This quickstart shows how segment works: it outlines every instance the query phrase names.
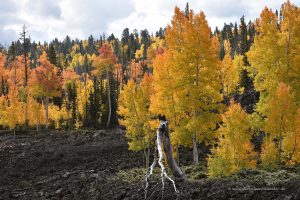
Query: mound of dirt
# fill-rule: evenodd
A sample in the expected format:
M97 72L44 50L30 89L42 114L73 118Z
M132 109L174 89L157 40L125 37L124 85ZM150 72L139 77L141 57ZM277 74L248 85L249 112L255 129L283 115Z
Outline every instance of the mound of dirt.
M0 135L0 199L6 200L11 199L133 199L145 199L144 180L141 176L136 176L140 181L130 182L126 181L120 175L124 176L126 172L143 166L143 158L142 153L128 151L128 147L127 142L122 131L118 129L113 130L81 131L74 131L70 132L60 131L49 131L37 134L35 132L13 136L7 132ZM160 179L155 178L150 179L146 199L268 199L300 199L300 180L296 179L289 179L288 181L277 183L271 187L253 180L216 179L218 180L205 179L184 181L177 181L177 186L179 190L178 194L175 193L171 184L167 180L163 194L161 189L162 185Z

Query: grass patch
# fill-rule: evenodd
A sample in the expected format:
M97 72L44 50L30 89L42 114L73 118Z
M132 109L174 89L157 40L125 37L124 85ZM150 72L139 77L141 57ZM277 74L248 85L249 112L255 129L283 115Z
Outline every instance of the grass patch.
M115 174L121 180L128 183L136 183L145 178L147 171L145 168L132 168L134 169L126 170L121 170ZM154 168L153 174L152 174L150 179L153 180L159 180L161 174L160 169L161 168L155 167L157 168Z
M270 172L258 169L243 169L238 172L233 174L225 179L242 180L246 180L251 181L262 184L271 186L294 179L300 179L300 175L298 170L299 166L297 168L293 168L293 170L288 170L284 169L277 171ZM187 176L187 179L191 181L204 180L208 178L207 173L207 168L205 164L201 163L197 165L181 166L181 168ZM129 170L121 170L116 173L117 178L125 182L130 183L137 183L142 180L145 176L147 171L145 168L134 168ZM151 180L159 181L161 173L159 167L155 167L152 175L150 179ZM170 176L171 174L167 168L167 172Z
M125 182L132 183L136 183L140 181L141 179L145 177L147 170L144 168L132 168L134 169L125 170L121 170L115 174L121 180ZM203 164L197 164L199 165L182 166L181 168L187 176L188 180L199 180L207 178L207 173L206 166ZM151 180L160 180L160 178L161 172L159 167L155 167L152 175L150 179ZM168 175L173 178L169 169L167 167L167 171Z
M281 170L273 172L263 171L265 170L253 169L243 169L238 172L228 177L236 180L248 180L268 185L274 185L294 179L300 178L300 175L298 174L289 172L285 170Z
M198 163L200 164L194 165L185 166L181 167L185 174L186 174L188 179L191 180L198 180L202 179L207 178L207 167L202 163Z

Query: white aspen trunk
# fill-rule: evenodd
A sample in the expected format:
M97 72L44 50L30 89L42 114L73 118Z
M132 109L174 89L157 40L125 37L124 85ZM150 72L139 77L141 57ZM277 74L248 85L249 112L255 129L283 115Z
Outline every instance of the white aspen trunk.
M86 124L87 116L87 77L85 76L87 76L85 73L84 87L85 93L84 91L85 97L85 109L84 120Z
M37 121L36 125L36 129L38 133L39 131L39 123Z
M281 166L281 156L282 142L283 122L283 115L281 115L280 118L280 130L279 135L279 139L278 143L279 141L278 148L278 166Z
M197 128L195 134L194 132L193 141L193 160L194 164L198 164L199 163L199 159L197 145Z
M111 118L111 108L112 110L111 105L111 100L110 89L110 85L109 74L107 70L106 69L107 83L107 90L108 102L109 106L108 104L109 110L107 122L107 127L109 127Z
M27 88L26 89L26 98L25 103L26 101L25 110L25 128L27 131L28 127L28 123L29 125L28 120L28 101Z
M198 130L197 123L198 113L196 110L194 114L196 125L195 132L193 138L193 160L194 164L198 164L199 163L199 159L197 145L197 140ZM195 85L197 89L199 86L199 67L197 63L196 68L196 80Z
M46 110L46 129L48 129L48 108L49 102L49 98L50 97L46 96L45 104Z

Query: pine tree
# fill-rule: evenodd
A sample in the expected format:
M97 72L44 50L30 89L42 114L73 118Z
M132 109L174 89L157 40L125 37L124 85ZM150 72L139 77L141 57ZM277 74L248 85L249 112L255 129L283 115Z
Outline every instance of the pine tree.
M188 1L186 4L185 11L185 16L188 17L189 16L189 12L190 12Z
M108 114L107 125L105 126L109 127L110 125L110 123L112 111L111 90L111 85L110 85L112 70L113 72L113 67L117 60L117 59L112 50L112 46L107 43L104 43L102 47L99 49L99 53L100 55L95 58L93 62L93 64L95 67L96 68L94 72L95 74L100 75L105 74L106 78L106 82L107 86L106 88L107 92L108 104Z
M49 62L54 65L57 66L58 66L58 60L55 49L53 44L50 44L49 47L47 54Z
M28 90L27 86L28 82L30 69L30 65L29 63L30 61L28 57L29 56L30 44L30 38L27 37L27 32L28 34L27 28L24 23L22 30L22 31L20 34L20 38L22 42L22 50L24 69L24 80L23 84L24 88L24 101L26 106L25 107L25 125L27 128L28 124L28 106L27 102L28 94Z
M129 33L129 29L127 28L125 28L122 33L121 44L122 45L121 50L121 64L123 65L123 69L127 65L130 60L130 56L129 41L129 37L130 37Z
M99 124L101 123L101 117L100 112L102 113L106 113L106 110L103 109L103 101L106 99L103 99L101 95L103 94L101 90L102 90L102 88L101 81L98 80L96 76L92 76L92 88L91 88L89 93L88 94L88 102L90 102L88 106L87 113L88 113L87 117L88 125L95 128L99 128Z
M5 94L5 86L4 82L5 68L4 66L6 62L5 54L4 56L1 52L0 54L0 96Z
M96 51L96 50L94 38L91 34L88 39L88 42L87 53L91 55L97 52Z
M240 36L239 34L240 39L239 48L240 50L239 51L241 55L245 55L245 54L248 50L248 43L247 36L248 36L246 23L245 22L244 15L240 20Z
M63 73L62 75L63 79L63 86L65 94L65 100L66 110L67 110L70 121L70 122L67 127L74 128L77 120L77 86L76 81L78 77L77 76L73 69L66 69Z
M22 42L22 50L24 62L24 87L26 87L28 82L28 68L31 66L28 66L28 56L30 45L30 41L28 37L27 36L28 30L27 32L27 28L24 24L23 27L21 34L20 32L20 38Z
M143 50L142 59L143 61L146 60L147 52L149 45L150 47L151 42L149 33L147 29L143 29L145 30L142 30L140 34L141 38L140 44L141 44L142 47L143 45Z

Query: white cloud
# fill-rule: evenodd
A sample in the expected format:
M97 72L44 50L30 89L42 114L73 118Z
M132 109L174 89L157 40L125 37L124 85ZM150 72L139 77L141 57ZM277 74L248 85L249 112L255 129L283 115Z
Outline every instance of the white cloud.
M128 16L133 10L133 5L127 0L102 1L88 0L63 0L59 1L49 0L8 0L9 3L3 4L8 8L12 8L14 4L14 9L10 10L0 6L0 43L10 42L13 40L17 40L23 24L26 24L30 35L32 39L38 41L51 40L55 38L63 39L67 34L73 38L87 38L90 34L94 34L97 37L106 31L108 26L111 21ZM5 22L9 19L9 23ZM10 36L8 38L8 32Z
M58 1L50 0L2 0L0 8L0 43L9 42L18 39L23 23L27 25L32 39L38 41L50 40L56 38L63 39L67 34L74 38L86 38L91 34L97 37L104 32L109 34L112 33L119 37L124 28L128 27L131 31L135 29L141 30L147 28L151 34L161 27L165 27L171 20L174 8L176 5L183 9L185 8L186 1L180 0L83 0L62 0ZM189 5L195 12L204 11L213 30L217 26L222 27L224 23L239 21L241 16L245 15L247 21L252 20L258 17L262 9L266 6L270 7L274 10L279 9L284 0L255 0L251 1L247 0L190 0ZM291 1L300 7L300 0L291 0Z
M246 21L253 20L259 17L260 13L266 5L274 10L279 8L284 1L276 0L251 0L253 1L245 0L194 0L189 2L190 8L196 12L203 11L205 12L210 27L214 30L216 26L221 27L226 23L235 22L239 22L241 17L245 15ZM161 27L165 27L169 22L170 24L174 8L176 5L183 9L185 8L186 1L178 0L130 0L134 5L134 12L127 16L127 17L116 20L110 23L108 30L109 33L114 33L119 37L126 26L131 30L136 29L140 30L146 28L152 33L156 31ZM292 0L291 2L300 6L300 0Z
M176 0L163 0L165 1L157 0L131 0L131 2L134 6L134 11L128 16L124 18L121 18L111 22L108 27L107 32L109 33L113 33L118 36L121 36L123 29L127 27L131 30L136 29L140 30L144 29L148 29L150 33L154 33L156 31L161 27L165 27L170 21L172 17L175 6L184 7L186 3L184 1Z

